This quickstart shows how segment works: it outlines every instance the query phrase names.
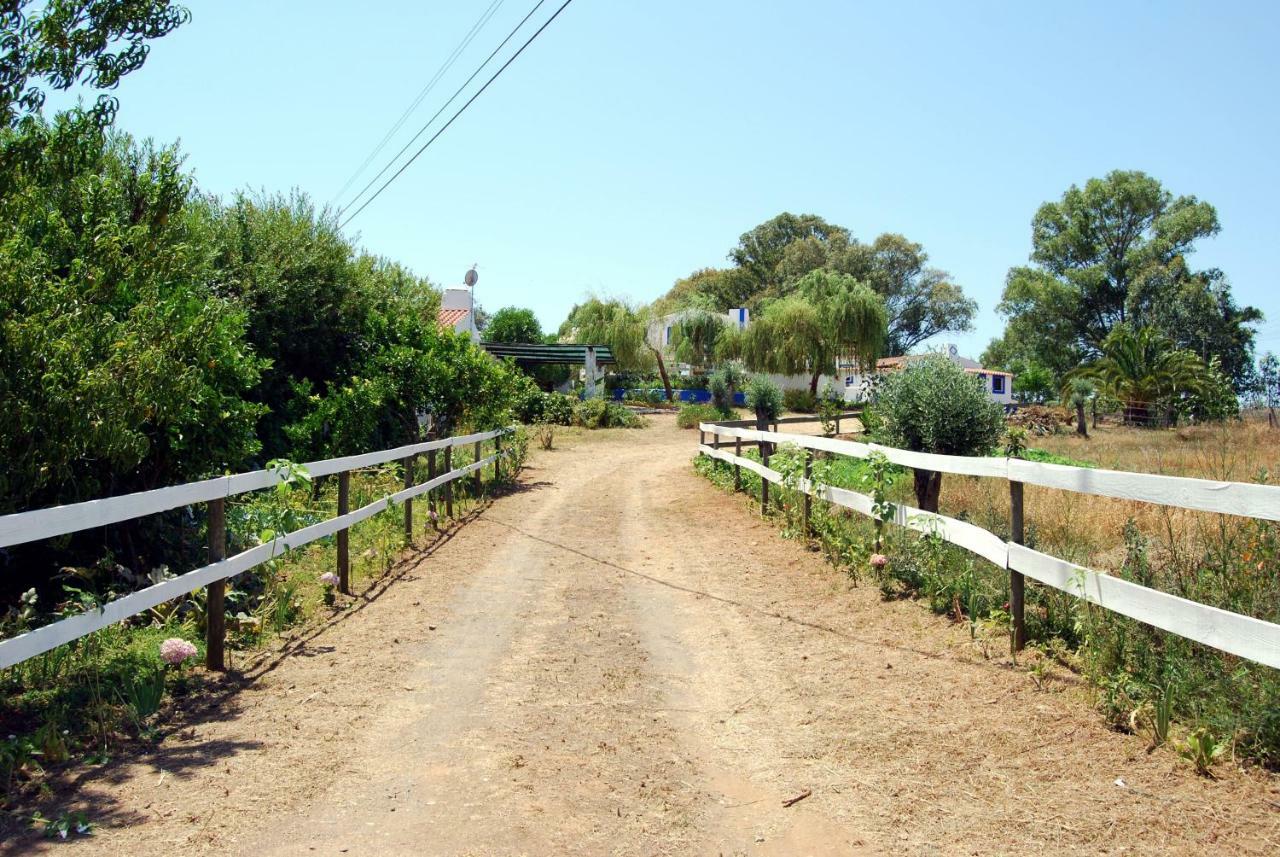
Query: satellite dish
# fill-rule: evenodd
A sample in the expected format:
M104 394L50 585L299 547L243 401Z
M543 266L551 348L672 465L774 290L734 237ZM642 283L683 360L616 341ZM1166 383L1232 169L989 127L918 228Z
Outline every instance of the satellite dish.
M464 276L464 283L469 287L474 287L478 280L478 275L474 265Z

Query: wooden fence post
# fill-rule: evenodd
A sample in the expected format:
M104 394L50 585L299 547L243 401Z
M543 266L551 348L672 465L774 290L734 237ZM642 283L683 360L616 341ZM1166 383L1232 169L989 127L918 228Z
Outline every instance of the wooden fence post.
M474 473L474 493L476 502L479 502L482 489L482 468L478 466ZM482 457L482 441L477 441L474 445L474 462L477 463L481 461Z
M812 498L807 489L803 495L802 506L802 533L807 540L811 535L811 508ZM811 479L812 469L813 451L808 448L804 448L804 464L803 477L806 482Z
M741 476L741 467L739 463L734 463L734 490L739 493L742 489ZM735 457L741 457L742 453L742 440L740 436L735 438Z
M840 434L840 423L841 417L839 413L835 414L834 427L834 435L837 436Z
M350 589L349 528L345 527L337 531L336 538L337 560L337 572L339 580L339 591L343 594L350 595ZM338 516L349 514L350 494L350 471L342 471L339 475L337 509Z
M226 585L225 578L209 583L207 588L206 609L206 667L211 670L225 671L225 597ZM208 502L208 547L210 564L226 559L225 525L225 499L216 499Z
M767 515L769 502L769 482L762 474L761 479L761 516ZM762 439L758 444L762 462L766 468L768 467L770 451L770 444ZM769 422L767 417L757 412L756 431L768 431Z
M1010 569L1010 607L1012 622L1012 644L1015 653L1023 649L1026 642L1025 615L1025 580L1022 573ZM1011 542L1021 545L1024 541L1024 483L1011 480L1010 485L1011 509Z
M494 475L495 487L501 480L501 447L502 435L500 434L494 437L495 448Z
M453 483L451 479L445 485L446 518L452 520L453 516ZM444 466L446 473L452 472L452 446L447 446L444 450Z
M699 447L705 445L706 441L705 436L705 432L699 429Z
M434 480L437 475L436 458L436 449L432 449L427 452L428 460L428 481ZM436 508L436 494L434 488L427 493L429 513L431 513L433 526L435 524L434 515Z
M413 545L413 498L407 498L404 504L404 522L405 542L409 545ZM404 489L414 487L414 468L416 456L411 455L403 460L404 476Z

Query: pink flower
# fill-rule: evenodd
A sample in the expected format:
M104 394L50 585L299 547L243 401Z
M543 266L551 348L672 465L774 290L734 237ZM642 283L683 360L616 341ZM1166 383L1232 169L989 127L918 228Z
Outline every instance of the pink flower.
M197 655L197 649L195 645L180 638L170 638L163 641L160 645L160 656L163 661L172 665L178 665Z
M327 572L319 576L320 583L330 587L339 585L340 581L338 575L332 572Z
M877 553L871 555L869 559L870 565L876 568L884 568L889 562L888 557L883 554Z
M429 513L430 520L434 522L438 520L438 516L436 510L430 510Z

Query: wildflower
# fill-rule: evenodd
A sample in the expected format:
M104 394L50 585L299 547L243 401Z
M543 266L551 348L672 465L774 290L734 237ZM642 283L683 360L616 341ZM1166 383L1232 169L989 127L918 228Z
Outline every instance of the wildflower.
M160 656L162 660L171 665L178 665L197 655L197 647L189 642L180 638L170 638L163 641L160 645Z
M884 568L889 562L888 557L883 554L877 553L871 555L869 559L870 565L876 568Z
M333 572L327 572L319 576L320 582L326 586L330 586L330 587L339 585L340 581L338 576Z

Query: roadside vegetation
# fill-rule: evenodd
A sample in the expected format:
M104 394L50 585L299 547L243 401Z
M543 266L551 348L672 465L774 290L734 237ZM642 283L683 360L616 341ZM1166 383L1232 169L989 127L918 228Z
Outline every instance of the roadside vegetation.
M1145 735L1154 747L1168 744L1203 773L1223 758L1280 768L1280 673L1084 603L1064 593L1028 581L1026 614L1029 648L1016 658L1039 687L1054 670L1075 670L1089 679L1101 711L1115 728ZM1009 491L1004 481L954 475L934 488L929 474L895 466L876 455L867 460L818 455L812 470L817 481L871 495L879 515L868 518L814 501L811 536L803 534L797 481L803 470L803 452L783 444L769 459L789 484L771 489L771 517L788 537L813 542L857 584L876 585L884 598L918 598L934 610L968 626L976 647L989 658L1008 651L1011 622L1007 573L938 538L885 525L897 504L922 506L932 498L941 513L974 523L1006 539L1010 538ZM979 386L945 359L921 361L888 381L868 416L874 440L906 448L955 454L1016 454L1032 460L1229 480L1269 482L1280 465L1280 448L1274 431L1259 417L1168 430L1126 427L1117 419L1096 428L1088 440L1061 426L1055 433L1030 437L1017 426L1005 430L992 403L964 388ZM1280 621L1280 584L1274 572L1280 559L1280 530L1270 522L1201 513L1028 486L1026 490L1026 543L1033 548L1185 598L1273 622ZM695 467L722 488L733 490L732 466L700 456ZM748 495L759 498L761 479L744 469L741 480ZM965 426L965 436L946 440L956 425Z

